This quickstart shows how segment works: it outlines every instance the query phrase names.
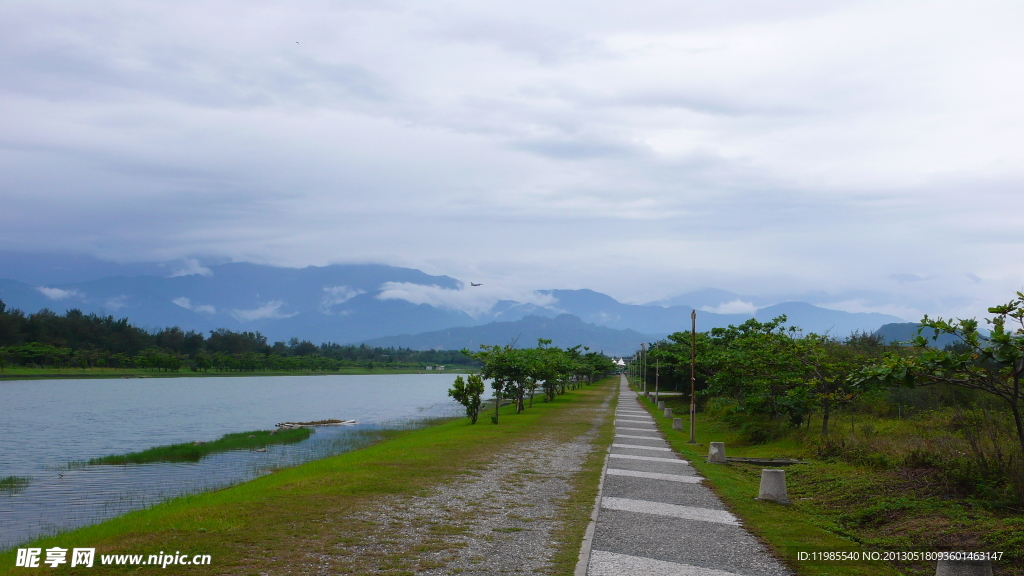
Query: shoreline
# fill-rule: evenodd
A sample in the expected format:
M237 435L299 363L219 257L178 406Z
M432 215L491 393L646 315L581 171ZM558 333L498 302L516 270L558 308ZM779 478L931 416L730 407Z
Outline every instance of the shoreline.
M411 369L355 369L350 370L306 372L302 371L262 372L149 372L141 370L99 369L70 369L51 372L27 373L0 373L0 382L40 380L71 380L181 378L232 377L291 376L365 375L426 374L449 374L454 375L475 373L469 369L457 369L441 371L431 371ZM104 370L104 372L93 372L93 370Z
M0 573L18 573L14 560L17 547L96 547L96 573L119 573L127 567L99 566L100 554L153 554L160 549L212 555L214 565L197 573L247 572L288 573L301 566L339 566L375 570L395 562L429 572L452 563L476 567L475 557L455 558L462 549L535 540L543 544L551 563L561 567L565 558L573 566L594 500L587 487L598 483L600 472L576 449L555 454L557 462L577 453L580 461L574 469L553 474L544 470L550 457L533 448L538 440L559 445L583 442L589 453L603 455L600 444L612 441L595 418L596 410L612 393L607 383L571 391L549 403L539 402L518 416L511 405L502 409L501 425L471 424L463 417L417 430L396 432L391 438L362 449L284 469L226 489L178 498L105 521L53 536L40 538L0 553ZM526 497L518 488L524 482L552 483L562 488L548 492L546 515L530 520L531 505L513 498L508 509L494 510L489 497L465 501L458 491L452 497L476 512L458 513L446 507L440 511L451 518L436 518L430 504L412 518L403 503L421 503L424 493L443 494L453 482L477 485L482 472L491 469L507 471L490 475L508 494ZM488 521L488 530L480 533L467 529L477 518ZM542 527L560 542L554 550L546 538L535 539ZM510 468L505 456L519 453L524 460ZM394 512L382 523L380 510ZM508 563L520 560L501 553ZM412 541L402 540L406 534L416 535Z

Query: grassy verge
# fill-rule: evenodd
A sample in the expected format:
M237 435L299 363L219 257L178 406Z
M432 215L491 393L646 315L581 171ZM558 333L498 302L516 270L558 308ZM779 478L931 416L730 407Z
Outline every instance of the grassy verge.
M983 506L978 501L957 497L928 482L925 476L903 468L889 469L834 460L816 458L806 433L797 432L764 444L748 445L734 426L705 412L697 415L697 445L688 444L689 430L672 431L670 419L651 406L651 411L673 447L690 459L714 489L755 535L767 543L776 555L799 574L822 575L900 574L930 576L935 572L935 562L906 562L814 563L797 561L797 552L841 550L877 552L963 550L1004 551L1004 559L995 565L995 574L1024 575L1024 519L1018 511ZM711 465L705 462L710 441L724 441L728 456L751 457L787 457L804 459L807 463L786 467L787 487L793 505L785 506L756 500L762 466L737 463ZM685 419L689 409L679 399L666 403Z
M553 541L572 544L561 546L555 554L553 574L573 574L579 558L580 547L586 530L590 522L595 504L608 450L603 449L611 444L614 436L614 420L608 417L599 428L593 444L602 448L591 453L583 464L582 469L571 481L572 488L568 499L563 505L559 521L559 529L553 536ZM609 406L610 414L614 414L618 399L617 394ZM617 390L618 376L610 379Z
M135 369L107 368L39 368L9 367L0 373L0 381L9 380L74 379L131 378L181 378L206 377L292 376L353 375L420 374L454 374L467 373L467 371L459 368L453 368L442 372L412 369L362 368L348 368L336 371L321 371L313 372L297 371L275 372L241 372L227 371L193 372L188 370L176 371L166 371Z
M114 455L90 459L87 464L100 465L116 465L139 464L155 462L197 462L208 454L232 450L257 449L273 444L286 444L299 442L308 438L311 434L311 430L307 428L283 429L272 433L266 430L227 434L215 441L202 443L185 443L154 447L143 451L119 455Z
M432 485L475 472L507 450L526 445L537 438L572 438L591 429L595 408L614 390L612 378L597 385L568 393L549 403L537 403L523 414L515 415L511 407L503 408L500 425L471 424L464 418L419 430L394 432L391 439L363 449L286 469L222 491L180 498L95 525L30 543L34 547L96 547L97 563L89 574L113 574L137 571L138 566L99 566L101 554L156 554L162 551L178 551L186 555L209 554L214 560L212 566L171 566L166 569L203 574L277 574L342 573L409 574L431 567L421 562L426 549L443 552L448 545L443 535L458 528L426 522L419 531L437 537L427 542L409 542L366 513L382 501L425 494ZM592 502L564 509L564 517L578 527L581 515L589 519ZM0 574L17 573L14 550L0 554ZM563 556L568 549L579 551L579 540L552 542ZM589 469L578 478L582 485L595 478ZM567 537L576 538L576 528L568 528ZM53 571L71 570L67 564Z

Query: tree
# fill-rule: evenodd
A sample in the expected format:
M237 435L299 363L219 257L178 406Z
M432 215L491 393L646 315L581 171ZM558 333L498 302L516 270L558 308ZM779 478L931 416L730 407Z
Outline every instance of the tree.
M829 424L833 410L849 403L876 386L866 382L858 383L850 378L872 358L877 358L879 352L883 347L877 339L860 333L855 333L843 343L833 338L812 333L795 341L796 358L807 370L806 376L810 384L808 392L813 403L820 407L822 412L822 435L830 435Z
M980 391L999 398L1008 406L1013 417L1021 450L1024 454L1024 420L1021 407L1024 397L1020 379L1024 373L1024 293L1018 291L1015 298L1007 304L987 309L996 316L985 321L992 327L987 337L979 333L977 319L930 319L926 316L921 320L917 338L912 342L917 354L887 353L880 362L862 370L854 380L859 384L877 383L908 386L946 384ZM930 339L935 340L942 334L954 335L962 345L948 347L942 350L927 348L928 338L921 334L927 329L934 331Z
M800 361L796 336L799 330L794 327L785 328L786 316L780 316L768 322L761 322L751 319L740 325L714 329L698 349L698 361L707 375L708 392L713 395L732 397L736 400L740 409L747 412L765 414L773 418L785 416L795 425L801 423L811 408L807 367Z
M479 375L471 373L465 381L461 375L456 377L452 388L448 390L448 395L450 396L465 407L467 416L471 419L471 424L475 424L478 418L482 403L481 397L484 391L484 385L483 378Z

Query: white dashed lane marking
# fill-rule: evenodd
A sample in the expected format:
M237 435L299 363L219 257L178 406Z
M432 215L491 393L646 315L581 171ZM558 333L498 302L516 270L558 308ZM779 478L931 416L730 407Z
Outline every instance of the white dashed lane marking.
M607 497L603 497L601 503L602 508L607 509L671 517L692 520L739 526L740 524L737 518L730 513L722 510L677 505L641 500Z
M634 449L670 452L672 451L671 448L665 447L653 447L649 446L626 444L614 443L611 445L613 448Z
M702 477L694 475L681 475L638 471L610 468L606 470L608 475L653 479L687 483L701 483Z
M628 459L635 460L659 462L666 462L682 464L689 464L689 462L685 460L674 458L653 457L645 456L628 455L620 454L609 454L608 458Z
M609 552L594 550L591 555L591 560L587 572L588 576L740 576L735 573L709 568Z

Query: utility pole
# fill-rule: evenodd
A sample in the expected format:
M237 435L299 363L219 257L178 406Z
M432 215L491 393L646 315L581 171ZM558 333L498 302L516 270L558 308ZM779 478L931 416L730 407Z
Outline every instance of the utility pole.
M656 358L656 375L655 398L655 402L657 406L659 399L659 374L660 358Z
M691 320L692 324L691 331L691 373L690 416L690 434L689 443L696 444L695 437L695 349L696 327L696 310L691 310Z
M647 390L646 383L646 347L645 343L641 343L641 367L640 365L641 372L641 376L643 384L643 391L646 395Z

